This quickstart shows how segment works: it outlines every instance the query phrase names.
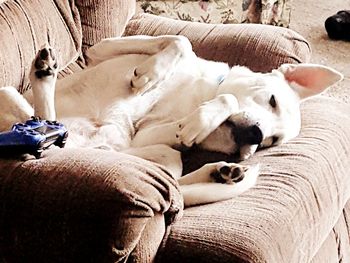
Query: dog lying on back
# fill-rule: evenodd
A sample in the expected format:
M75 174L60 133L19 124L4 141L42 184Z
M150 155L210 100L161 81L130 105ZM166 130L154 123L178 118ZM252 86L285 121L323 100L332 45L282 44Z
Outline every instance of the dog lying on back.
M208 61L196 57L188 40L181 36L162 36L156 37L136 36L121 38L105 39L88 50L87 54L89 63L88 68L56 82L58 70L55 53L50 47L40 50L32 65L31 80L33 94L25 99L12 87L0 88L0 100L5 102L0 110L2 116L0 128L6 131L14 122L23 121L34 115L50 120L58 119L68 127L70 135L66 145L72 147L88 147L120 151L162 164L167 167L178 180L187 206L212 202L231 198L245 191L255 184L259 171L258 165L246 166L234 163L219 162L207 164L199 169L180 178L182 170L180 152L195 145L206 150L239 155L241 160L249 158L257 149L280 144L297 136L301 126L299 103L310 96L318 94L341 79L341 74L328 67L310 64L284 65L270 73L255 73L244 67L236 67L230 68L224 63ZM35 104L33 110L27 100Z

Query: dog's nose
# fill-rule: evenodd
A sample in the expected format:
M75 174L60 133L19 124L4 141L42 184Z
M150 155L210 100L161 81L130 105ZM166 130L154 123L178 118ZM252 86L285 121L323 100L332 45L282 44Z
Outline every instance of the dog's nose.
M263 138L263 134L261 130L257 125L254 125L249 128L248 129L248 139L252 145L259 144L262 142Z
M232 131L235 141L238 145L254 145L259 144L262 142L263 138L263 134L260 128L256 125L251 125L253 126L243 127L233 127Z

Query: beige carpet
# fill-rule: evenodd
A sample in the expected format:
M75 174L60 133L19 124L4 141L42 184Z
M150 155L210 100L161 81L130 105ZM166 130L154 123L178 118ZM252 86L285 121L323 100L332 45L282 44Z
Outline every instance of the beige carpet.
M330 16L336 13L337 11L346 9L350 10L350 0L292 0L293 9L292 10L290 28L296 31L305 37L311 44L313 54L311 62L327 65L332 67L344 74L345 78L340 84L332 88L329 93L333 95L337 95L342 99L350 102L350 42L340 41L331 41L328 37L324 27L324 21Z

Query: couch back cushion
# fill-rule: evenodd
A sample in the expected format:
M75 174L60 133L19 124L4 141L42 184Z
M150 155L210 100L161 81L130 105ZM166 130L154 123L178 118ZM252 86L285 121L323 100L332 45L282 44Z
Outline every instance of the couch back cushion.
M28 79L31 63L36 53L41 47L47 43L56 49L58 56L58 62L61 68L63 68L78 57L81 50L81 44L82 40L79 13L72 0L32 0L30 1L0 0L0 37L1 41L0 56L0 87L5 86L13 86L22 92L30 87Z
M84 50L100 41L101 39L106 38L120 36L123 32L128 21L135 12L136 0L76 0L76 4L80 12L81 18L83 37L83 48Z
M235 23L258 23L288 27L290 22L291 4L292 0L261 0L257 1L247 0L232 0L228 1L218 0L214 1L210 0L202 1L204 0L179 1L174 5L172 0L137 0L137 12L143 12L179 20L217 24L218 23L226 24Z

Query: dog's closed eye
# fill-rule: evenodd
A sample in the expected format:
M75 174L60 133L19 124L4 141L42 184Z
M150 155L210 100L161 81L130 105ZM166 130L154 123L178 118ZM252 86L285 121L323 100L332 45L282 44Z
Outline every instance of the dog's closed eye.
M270 106L275 109L277 107L277 103L274 95L271 95L269 102Z

